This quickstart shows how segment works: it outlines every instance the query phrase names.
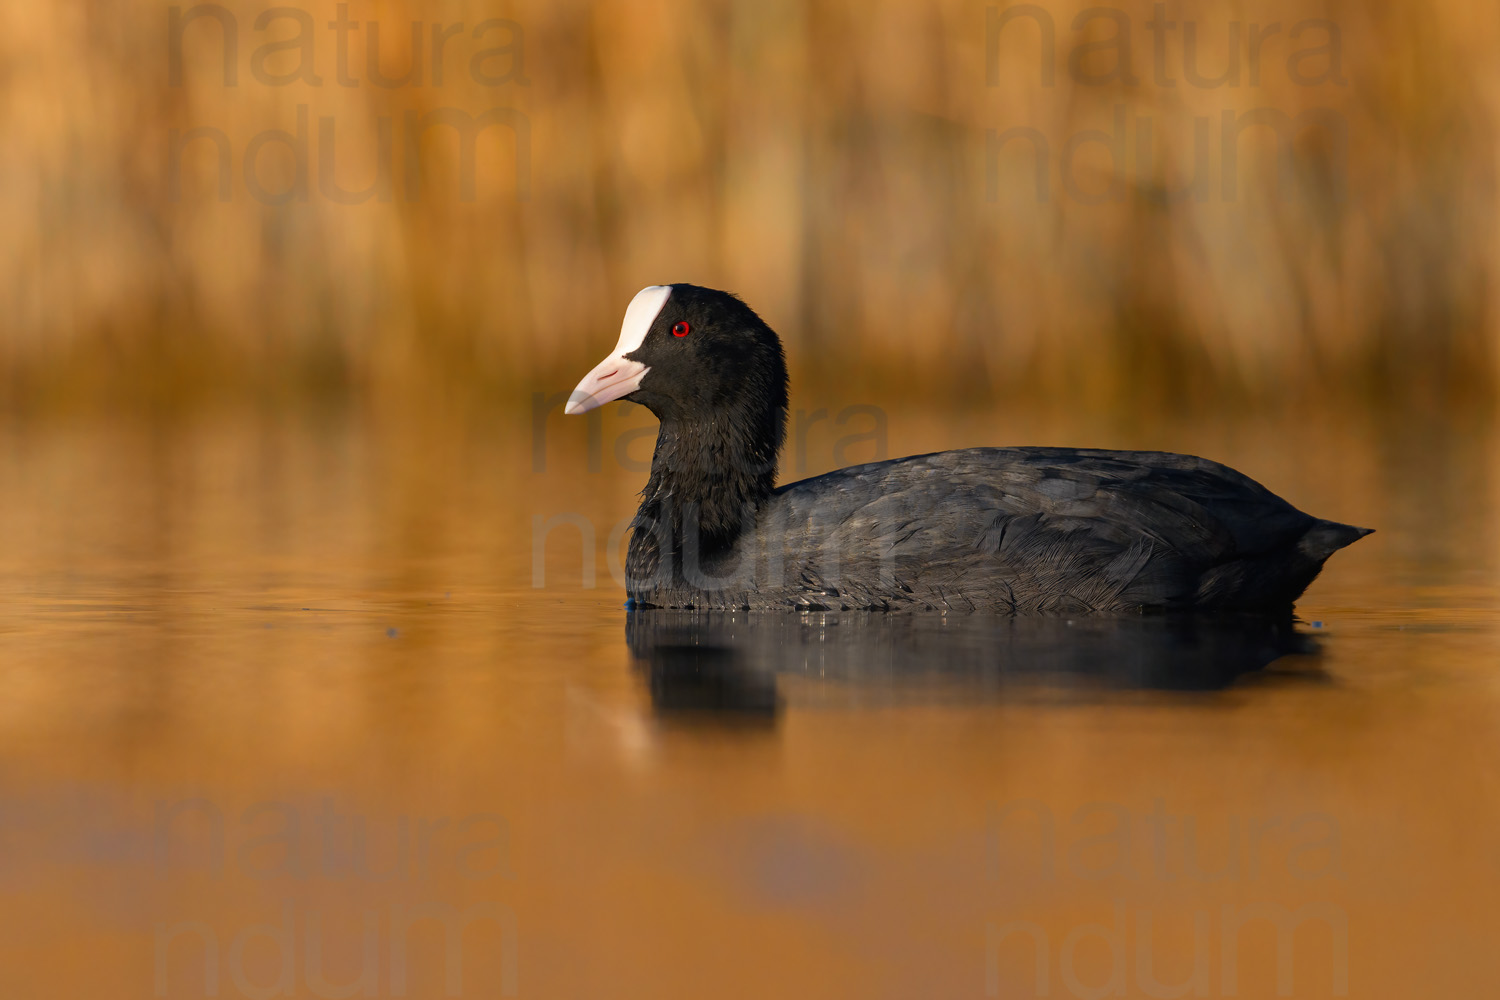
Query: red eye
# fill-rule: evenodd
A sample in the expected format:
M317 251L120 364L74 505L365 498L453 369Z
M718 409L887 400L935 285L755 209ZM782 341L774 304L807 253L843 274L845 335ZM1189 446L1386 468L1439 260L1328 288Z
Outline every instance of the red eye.
M688 335L690 331L690 327L688 322L680 321L673 325L672 332L673 335L680 338Z

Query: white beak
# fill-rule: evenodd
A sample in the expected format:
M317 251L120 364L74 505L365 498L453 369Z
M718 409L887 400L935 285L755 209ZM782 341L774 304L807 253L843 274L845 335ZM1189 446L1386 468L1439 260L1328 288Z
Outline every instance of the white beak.
M565 407L565 413L569 415L581 414L629 394L637 389L648 368L639 362L626 359L619 354L613 354L602 362L583 379L571 395Z
M634 392L649 369L645 364L624 357L640 347L671 294L671 286L650 286L638 292L627 308L618 342L614 351L582 380L571 395L564 411L570 416L584 413Z

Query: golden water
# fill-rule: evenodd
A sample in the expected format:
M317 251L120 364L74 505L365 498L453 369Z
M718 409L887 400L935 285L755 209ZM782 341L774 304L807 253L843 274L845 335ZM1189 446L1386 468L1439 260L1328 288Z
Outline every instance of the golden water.
M378 410L288 415L277 411L9 422L0 437L0 995L8 998L286 995L331 997L343 983L376 996L664 997L925 997L1155 995L1180 982L1217 996L1275 997L1280 973L1295 998L1488 996L1500 986L1492 945L1500 926L1500 646L1495 438L1486 419L1357 419L1319 410L1264 418L1115 421L1103 416L889 410L885 440L838 441L874 426L869 415L812 423L788 460L811 474L843 462L975 444L1054 443L1182 449L1226 460L1311 512L1380 529L1332 561L1297 610L1316 648L1214 690L1163 690L1120 664L1161 648L1084 623L1076 648L1062 632L1023 635L1004 623L901 626L846 618L729 623L753 657L680 628L675 668L627 646L625 615L604 546L645 477L630 465L650 455L646 417L605 412L592 471L586 421L550 417L539 446L525 401L503 410L392 418ZM440 922L415 918L443 905L464 914L450 955ZM534 560L534 519L573 515ZM596 534L595 587L586 589L579 523ZM1197 652L1208 675L1234 651L1206 644ZM834 416L857 399L819 398ZM1278 959L1277 919L1292 934Z

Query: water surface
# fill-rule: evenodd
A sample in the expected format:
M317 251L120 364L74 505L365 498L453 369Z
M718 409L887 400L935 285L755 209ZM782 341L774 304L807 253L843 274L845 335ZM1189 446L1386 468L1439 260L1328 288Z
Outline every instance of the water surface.
M585 423L550 419L539 436L520 405L509 411L396 420L369 413L228 412L188 418L12 421L0 439L0 992L9 997L266 995L278 984L313 997L365 983L375 996L730 997L1088 996L1107 984L1141 998L1187 982L1209 995L1276 996L1280 974L1295 997L1482 996L1500 986L1490 950L1500 924L1500 701L1494 437L1484 420L1417 427L1303 412L1279 418L1136 422L1020 413L889 413L885 441L844 442L830 420L793 442L788 478L874 457L980 444L1049 443L1182 449L1229 461L1311 512L1380 529L1332 561L1289 621L892 619L871 616L627 615L606 545L632 511L651 437L643 415L607 412L592 446ZM417 918L447 906L462 914L451 955L440 923Z

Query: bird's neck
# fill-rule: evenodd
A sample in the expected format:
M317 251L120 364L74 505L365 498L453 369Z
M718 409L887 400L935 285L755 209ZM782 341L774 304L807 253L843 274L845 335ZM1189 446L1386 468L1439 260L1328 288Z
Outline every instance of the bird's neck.
M685 555L690 564L701 566L733 547L739 536L754 529L759 508L774 490L777 457L784 432L785 414L779 410L760 419L730 412L710 420L662 419L649 477L636 518L626 569L632 579L657 574L659 582L681 583Z

